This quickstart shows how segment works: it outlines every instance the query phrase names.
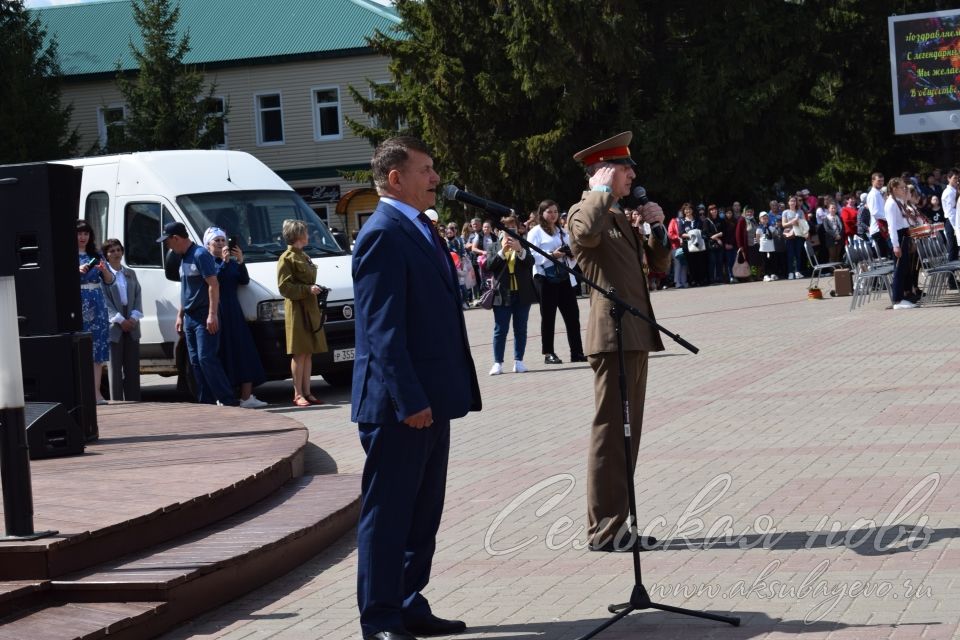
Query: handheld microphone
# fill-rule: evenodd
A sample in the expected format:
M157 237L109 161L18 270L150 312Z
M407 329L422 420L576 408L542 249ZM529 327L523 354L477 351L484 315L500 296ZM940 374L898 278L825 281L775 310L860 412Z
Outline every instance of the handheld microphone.
M638 185L632 189L632 196L639 208L649 203L649 199L646 191L643 186ZM666 229L662 223L651 224L651 230L661 245L666 246L668 242L667 233Z
M498 203L485 199L464 191L451 184L447 184L443 189L444 197L451 200L456 200L460 202L483 210L491 214L501 217L505 217L516 214L514 210Z

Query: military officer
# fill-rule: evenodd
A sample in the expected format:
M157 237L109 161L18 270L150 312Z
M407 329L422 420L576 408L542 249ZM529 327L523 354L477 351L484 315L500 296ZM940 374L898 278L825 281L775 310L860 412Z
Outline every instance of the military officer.
M605 289L612 288L629 304L652 318L653 314L645 274L648 269L665 272L669 269L670 249L659 242L654 233L645 242L617 202L630 193L636 165L628 149L633 133L624 132L574 154L574 159L584 165L590 185L569 211L568 224L571 249L584 275ZM589 545L593 551L630 551L633 543L625 526L628 514L627 472L624 452L622 406L619 390L617 349L614 319L609 315L613 304L593 290L584 351L595 374L595 414L590 442L587 485ZM627 395L630 404L632 441L632 473L635 466L641 432L649 352L664 350L658 331L646 322L628 313L622 319ZM650 201L639 209L642 220L654 225L663 223L664 216L660 206ZM654 544L655 540L647 538L640 541L641 546Z

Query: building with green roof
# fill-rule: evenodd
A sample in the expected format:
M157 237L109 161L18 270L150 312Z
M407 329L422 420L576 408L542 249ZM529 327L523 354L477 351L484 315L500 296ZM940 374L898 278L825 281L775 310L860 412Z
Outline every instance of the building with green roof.
M180 0L179 32L189 32L191 48L184 61L204 71L208 83L216 84L215 109L230 105L221 147L245 151L258 157L301 193L329 224L348 230L357 228L357 211L350 220L333 215L341 196L359 186L339 177L339 171L368 167L372 149L366 140L355 137L345 125L345 116L362 121L366 117L346 89L351 85L365 92L369 82L389 83L388 59L373 53L364 39L378 30L389 33L400 21L393 8L368 0ZM124 115L123 99L115 83L117 64L124 70L137 69L128 43L142 48L142 38L129 0L115 0L56 6L33 10L47 29L47 38L57 38L60 63L65 77L62 100L73 105L73 122L81 136L81 151L107 144L111 128L122 126Z

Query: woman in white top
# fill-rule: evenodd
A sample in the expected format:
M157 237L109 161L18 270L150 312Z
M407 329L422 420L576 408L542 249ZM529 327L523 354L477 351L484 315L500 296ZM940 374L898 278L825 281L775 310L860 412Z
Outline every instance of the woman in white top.
M801 223L804 213L799 209L797 196L792 196L788 199L787 208L781 213L781 219L787 252L787 265L788 279L802 279L801 267L805 253L804 244L806 240L806 234L801 233Z
M888 184L888 193L884 206L884 214L887 222L896 263L891 290L891 295L894 309L909 309L917 307L914 303L904 297L904 289L910 286L912 280L911 273L911 257L910 253L911 239L908 232L909 226L906 214L906 208L904 203L907 193L904 183L898 178L892 178Z
M140 356L139 343L141 338L140 321L143 317L142 290L135 271L122 264L124 249L119 239L111 238L104 241L102 248L108 264L108 268L115 278L114 286L101 285L110 321L109 338L109 387L112 400L140 401L141 397L140 376Z
M566 274L537 252L533 252L535 264L533 268L534 280L540 299L542 351L546 364L562 364L562 360L555 354L554 337L556 312L559 308L566 328L571 362L586 362L580 333L579 312L575 291L576 281L575 276ZM548 253L572 269L575 264L568 243L568 236L558 224L559 214L557 204L551 200L544 200L539 204L537 217L539 224L531 229L527 236L528 242Z

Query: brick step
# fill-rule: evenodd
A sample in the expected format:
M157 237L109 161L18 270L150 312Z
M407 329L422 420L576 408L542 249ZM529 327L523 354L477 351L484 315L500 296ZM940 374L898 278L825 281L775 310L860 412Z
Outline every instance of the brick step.
M73 603L162 602L169 605L137 626L141 637L153 637L192 617L228 601L284 574L323 550L355 525L359 514L360 477L355 475L324 475L295 478L274 493L241 512L172 541L51 580L50 587L53 597ZM4 627L0 625L0 639L4 639Z
M27 610L0 620L0 640L93 640L108 637L112 640L132 640L145 637L138 632L141 627L160 616L168 605L161 602L104 602L100 603L53 603L48 606Z
M0 582L0 619L15 612L32 607L39 603L50 586L49 581L43 580L34 581L25 580L21 581Z

